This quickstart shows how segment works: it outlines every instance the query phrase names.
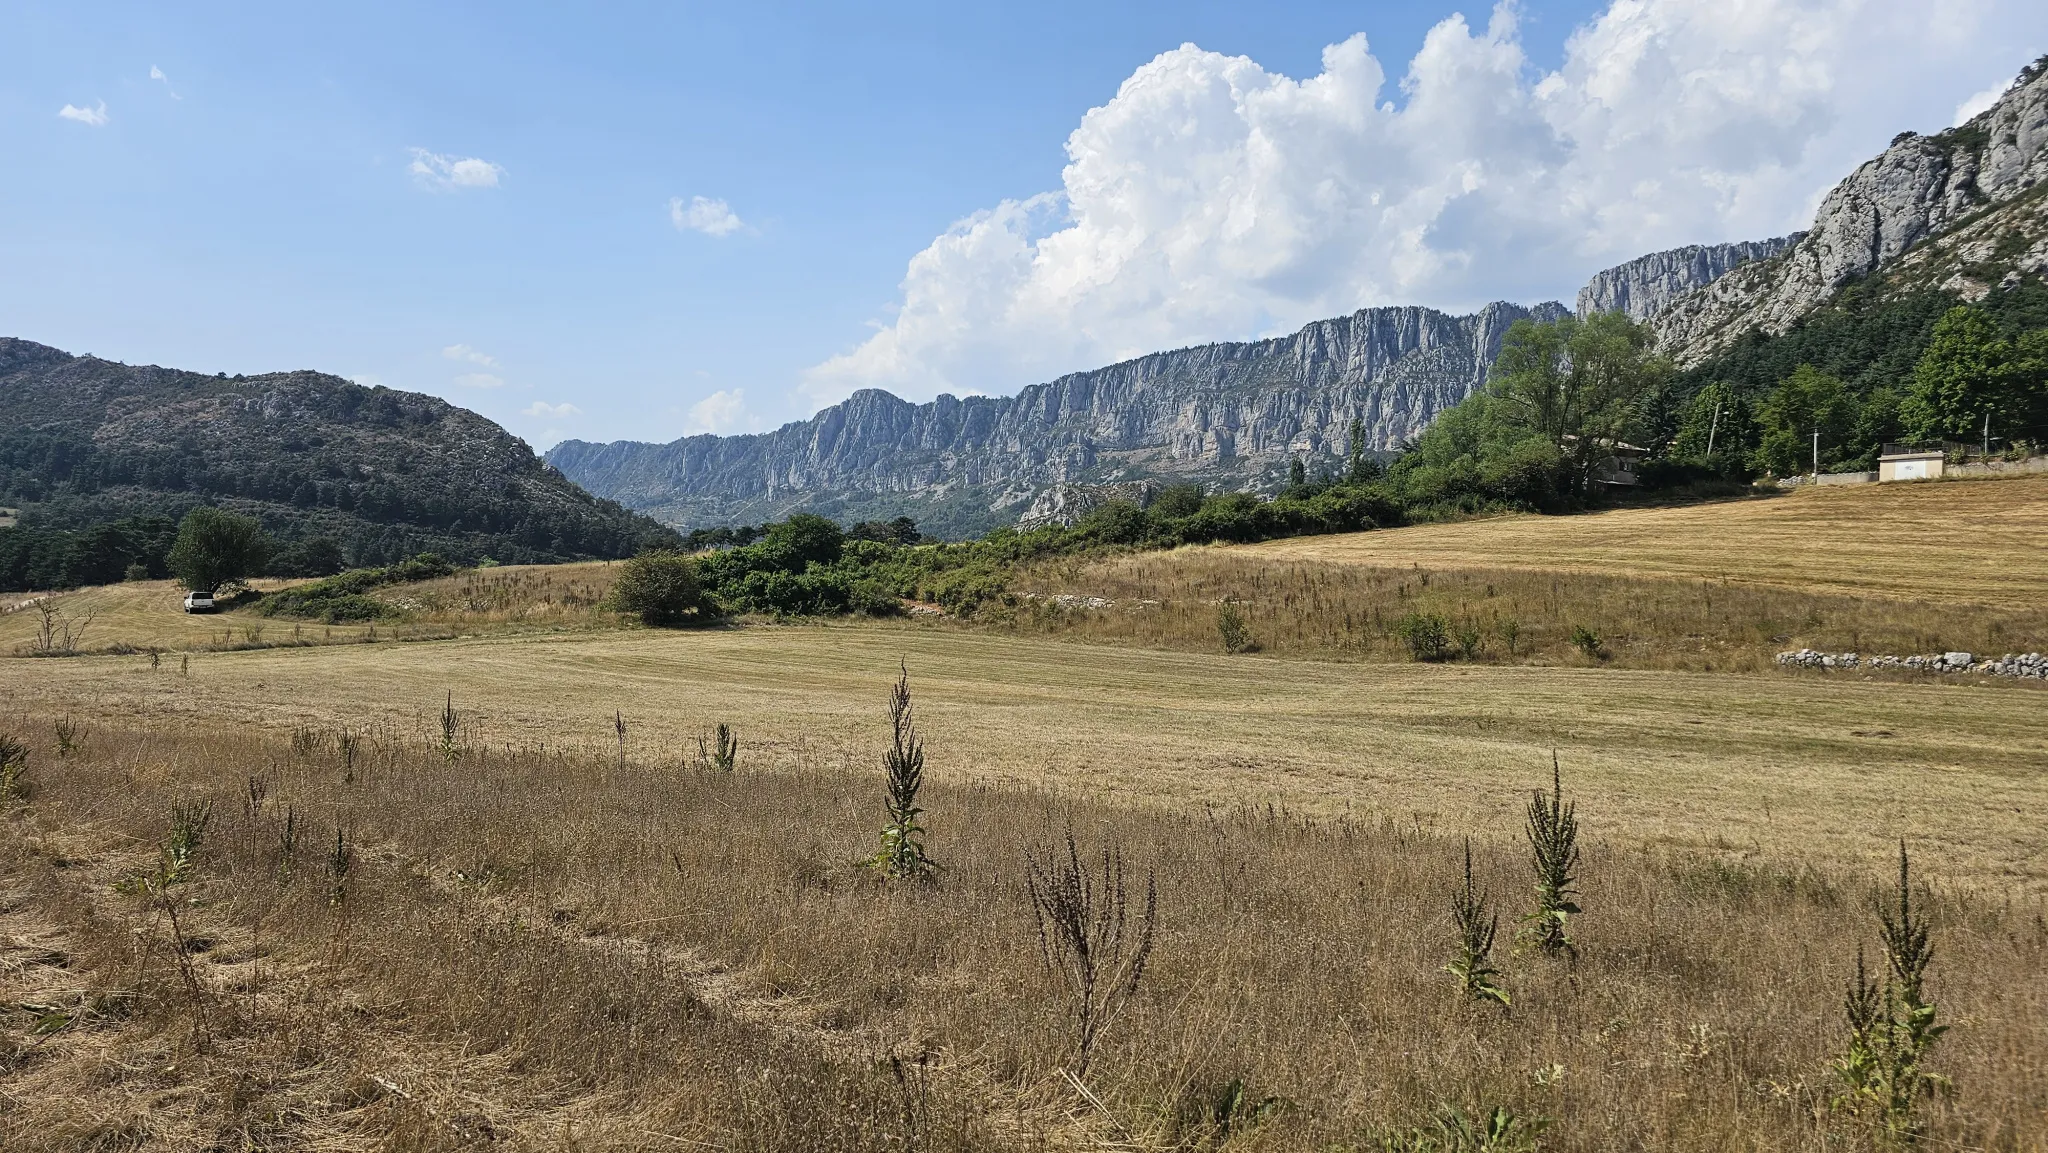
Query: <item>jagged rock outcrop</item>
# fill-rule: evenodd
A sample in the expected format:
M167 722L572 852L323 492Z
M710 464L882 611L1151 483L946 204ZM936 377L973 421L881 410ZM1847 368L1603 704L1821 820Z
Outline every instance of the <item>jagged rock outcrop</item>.
M1882 154L1862 165L1827 195L1805 237L1777 257L1740 267L1705 286L1681 296L1651 320L1659 348L1683 365L1696 364L1752 328L1772 334L1783 332L1850 280L1879 272L1949 231L1980 226L1991 216L2012 217L1977 238L1990 252L2005 244L2010 258L2038 250L2042 238L2021 221L2039 218L2037 201L2048 177L2048 57L2030 66L1992 107L1961 126L1931 137L1902 132ZM2028 270L2008 259L2008 271L2040 271L2040 259Z
M1524 317L1555 318L1566 311L1554 302L1531 309L1499 302L1467 317L1416 307L1375 308L1311 324L1288 337L1166 351L1025 388L1016 397L942 397L921 406L872 389L766 435L687 437L669 444L564 442L548 453L548 461L591 491L681 526L749 522L808 508L844 518L908 512L936 531L968 532L1010 521L1049 485L1190 478L1237 488L1267 484L1299 453L1332 464L1346 452L1349 423L1362 420L1369 450L1391 450L1482 384L1509 324Z
M1619 311L1639 322L1650 319L1679 295L1712 282L1742 264L1768 259L1781 253L1804 237L1804 232L1766 240L1704 245L1690 245L1640 257L1596 274L1577 294L1576 311L1582 318L1598 312Z
M1122 501L1141 506L1148 504L1156 488L1151 483L1142 482L1100 485L1056 484L1042 490L1016 522L1021 531L1052 525L1072 526L1097 508L1114 501Z

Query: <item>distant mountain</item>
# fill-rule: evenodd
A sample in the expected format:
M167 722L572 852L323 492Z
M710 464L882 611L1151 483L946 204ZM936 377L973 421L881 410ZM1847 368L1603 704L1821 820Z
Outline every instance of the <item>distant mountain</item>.
M692 526L767 520L805 509L848 519L908 514L941 533L959 535L1014 521L1041 496L1058 506L1068 487L1182 478L1242 489L1271 488L1294 456L1328 468L1346 451L1349 422L1363 420L1369 450L1390 450L1480 386L1512 320L1562 315L1562 306L1496 304L1465 318L1416 307L1376 308L1310 325L1291 337L1160 353L1025 389L1014 398L942 398L921 406L872 390L768 434L734 437L696 436L665 444L563 442L547 458L585 487L671 523ZM1931 137L1904 134L1830 193L1808 231L1770 240L1684 247L1641 257L1597 274L1577 295L1578 312L1619 311L1651 325L1660 350L1687 367L1703 363L1747 333L1782 334L1852 281L1873 277L1886 292L1935 287L1968 300L2048 266L2048 57L2027 69L1996 105L1959 128Z
M2026 68L1995 104L1963 125L1930 137L1902 132L1886 150L1839 183L1823 201L1809 230L1787 249L1770 258L1739 267L1710 284L1680 295L1652 319L1659 347L1683 365L1699 364L1747 334L1781 335L1851 282L1868 281L1882 294L1937 289L1967 300L1982 299L1994 286L2048 273L2048 56Z
M321 535L335 539L354 563L381 563L427 549L469 561L486 555L505 562L629 556L647 544L677 539L666 527L587 493L539 460L527 445L482 416L425 395L361 386L335 376L306 371L229 378L76 356L25 340L0 338L0 504L20 507L23 526L81 527L139 514L179 515L197 503L215 504L254 515L286 543Z
M692 526L763 521L803 509L847 519L911 515L930 531L959 536L1014 522L1042 490L1057 484L1190 479L1235 489L1271 486L1284 476L1290 458L1307 457L1311 468L1334 467L1348 451L1349 424L1362 421L1368 450L1390 451L1482 384L1508 326L1517 319L1564 316L1564 306L1495 304L1462 318L1419 307L1374 308L1309 325L1289 337L1167 351L1025 388L1016 397L943 397L921 406L873 389L768 434L690 437L667 444L563 442L547 459L584 487L673 524Z
M1795 233L1790 236L1757 241L1688 246L1647 255L1597 273L1577 294L1577 314L1582 317L1601 312L1619 311L1639 322L1652 318L1680 295L1719 279L1739 265L1776 256L1802 239L1805 233Z

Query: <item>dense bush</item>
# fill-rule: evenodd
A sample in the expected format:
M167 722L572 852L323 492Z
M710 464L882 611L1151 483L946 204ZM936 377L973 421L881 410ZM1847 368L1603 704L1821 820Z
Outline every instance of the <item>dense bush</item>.
M671 626L708 620L713 613L703 594L694 558L672 550L655 550L626 561L604 605L607 609L636 615L649 626Z
M252 610L264 616L309 619L331 624L382 619L398 614L392 606L367 594L380 587L432 579L455 572L455 566L436 554L424 553L395 565L381 568L356 569L329 578L268 594L255 603Z
M190 590L213 591L263 571L273 546L256 519L202 505L186 514L166 560L171 573Z

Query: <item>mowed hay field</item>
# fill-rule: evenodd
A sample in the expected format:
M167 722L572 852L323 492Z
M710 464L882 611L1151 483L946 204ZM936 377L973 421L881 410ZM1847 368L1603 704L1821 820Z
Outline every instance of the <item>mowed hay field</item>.
M596 609L618 571L606 561L548 566L502 566L465 570L444 578L377 589L370 595L395 609L394 619L365 623L268 618L246 610L192 615L181 612L183 589L172 581L142 581L16 598L0 614L0 653L21 653L35 646L42 621L32 601L45 600L81 631L75 647L83 653L123 652L155 648L171 653L354 642L379 638L422 639L488 632L617 628L618 616ZM265 593L300 582L259 579L251 586Z
M1553 748L1584 797L1588 829L1624 844L1689 848L1785 866L1879 864L1898 835L1923 843L1930 876L2003 890L2048 891L2048 731L2039 723L2048 695L2025 686L1874 682L1817 676L1741 676L1600 669L1333 663L1149 651L903 625L833 625L673 633L640 631L194 654L186 676L137 656L0 662L0 707L76 715L85 725L135 717L280 731L383 725L425 738L450 692L479 740L498 745L607 748L623 714L633 755L675 764L695 757L695 736L721 720L735 726L755 759L872 772L888 682L906 664L922 694L934 777L956 781L995 779L1183 808L1266 801L1314 814L1386 814L1439 831L1512 831L1528 788L1547 776Z
M1015 583L1020 603L998 625L1021 633L1194 651L1218 650L1220 605L1229 601L1259 650L1287 657L1376 661L1412 659L1405 623L1424 616L1440 621L1453 659L1470 662L1754 672L1772 669L1776 653L1792 649L1903 655L1958 651L1995 655L2048 650L2048 478L1833 489L1672 509L1623 509L1566 517L1515 516L1242 546L1211 546L1037 563Z
M1831 1109L1844 983L1875 934L1893 833L1910 835L1937 952L1928 987L1951 1031L1929 1062L1957 1088L1918 1107L1932 1148L2033 1152L2048 1143L2048 943L2038 857L2044 749L2022 692L1585 670L1384 668L1154 653L928 631L852 627L363 645L196 655L183 676L120 657L12 662L0 727L29 739L27 792L0 807L0 1147L15 1149L636 1150L703 1148L749 1153L1043 1150L1839 1152L1869 1148L1861 1121ZM1083 1064L1071 986L1042 963L1027 862L1054 869L1071 834L1101 915L1126 928L1105 965L1150 941L1145 966ZM1514 943L1532 880L1517 811L1556 743L1584 829L1572 959ZM903 659L931 756L920 824L942 870L928 882L885 881L857 863L878 847L887 683ZM1456 954L1447 905L1467 847L1502 933L1493 958L1513 1006L1465 999L1442 967ZM1454 1109L1465 1119L1509 1115L1514 1141L1431 1145L1396 1136ZM696 765L691 730L717 717L740 731L736 772ZM452 687L458 716L445 746L435 714Z
M0 811L0 1148L42 1151L306 1148L353 1151L714 1149L750 1153L1042 1150L1830 1152L1871 1149L1865 1124L1834 1108L1845 981L1868 949L1903 838L1937 951L1928 987L1951 1030L1928 1062L1956 1088L1921 1105L1928 1149L2048 1151L2048 860L2048 691L1994 680L1662 668L1551 654L1427 665L1372 651L1314 660L1306 645L1231 656L1177 639L926 620L663 630L606 626L588 605L602 573L584 566L391 589L456 637L214 651L0 660L0 731L26 742L28 775ZM1531 639L1582 610L1623 605L1667 632L1689 617L1884 619L1896 636L2024 633L2039 607L1982 598L1913 605L1891 593L1722 584L1715 577L1578 573L1538 549L1479 568L1420 562L1266 559L1266 546L1111 559L1124 586L1183 581L1213 631L1217 582L1253 580L1256 628L1326 628L1336 595L1438 604L1550 599ZM1084 1064L1069 987L1044 965L1027 861L1052 869L1068 835L1133 942L1155 909L1148 963ZM1523 809L1556 757L1583 831L1576 958L1548 957L1515 939L1532 891ZM920 822L941 870L927 883L886 881L858 863L878 848L889 687L907 669L928 759ZM1501 934L1493 956L1512 1006L1463 998L1444 969L1456 946L1447 906L1468 848ZM1430 1146L1396 1134L1501 1108L1516 1140ZM739 735L736 772L700 764L698 739L720 723ZM1659 563L1673 549L1667 529L1612 548ZM1916 487L1975 500L1980 485Z
M1574 516L1518 516L1264 543L1247 549L1268 557L1374 565L1542 569L1763 583L1816 592L1849 592L1937 602L2036 608L2048 602L2048 475L2013 478L1814 488L1769 498L1646 509L1619 509Z

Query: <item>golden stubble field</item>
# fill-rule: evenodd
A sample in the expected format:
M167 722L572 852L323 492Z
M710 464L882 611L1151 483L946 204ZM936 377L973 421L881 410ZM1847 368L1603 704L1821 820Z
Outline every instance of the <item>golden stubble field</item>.
M1391 566L1544 569L1766 583L1819 592L1864 593L1930 601L2034 608L2048 601L2048 475L2018 478L1816 488L1771 498L1648 509L1634 508L1563 517L1524 515L1333 536L1296 538L1246 548L1264 556Z
M886 690L901 661L921 696L935 779L1025 781L1090 795L1186 809L1253 801L1324 814L1388 815L1438 831L1512 835L1529 788L1545 778L1555 748L1593 837L1618 844L1695 849L1778 867L1881 864L1898 836L1912 837L1932 878L2002 891L2047 892L2048 695L2033 686L1903 683L1796 674L1727 675L1604 669L1336 663L1137 650L902 625L844 625L669 633L638 631L194 654L188 676L133 656L0 662L0 709L10 712L269 730L389 727L425 735L450 692L474 739L493 745L607 748L622 714L635 758L693 760L696 735L720 720L735 726L755 763L821 764L871 774L883 739Z

